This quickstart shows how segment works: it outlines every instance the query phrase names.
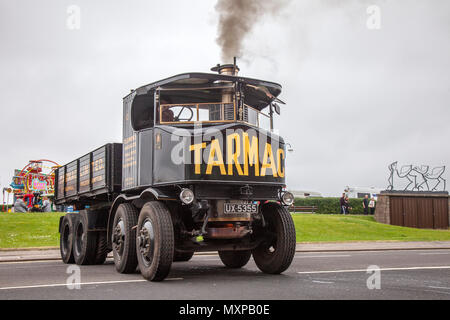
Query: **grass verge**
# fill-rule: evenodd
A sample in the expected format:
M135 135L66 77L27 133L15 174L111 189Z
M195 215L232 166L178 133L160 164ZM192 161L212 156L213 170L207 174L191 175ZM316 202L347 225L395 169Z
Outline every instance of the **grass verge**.
M58 233L59 217L65 213L2 213L0 215L0 248L17 248L36 247L59 246L59 231Z
M372 216L342 215L303 214L292 214L296 227L297 242L329 242L352 241L373 241L377 240L392 241L450 241L450 230L441 230L419 229L388 225L377 223Z
M386 225L375 222L374 218L371 216L307 214L294 214L293 218L295 223L298 242L332 242L355 241L373 241L377 240L392 241L450 241L450 230L437 230L417 229ZM59 241L58 225L59 217L65 213L0 213L0 248L19 248L36 247L59 246Z

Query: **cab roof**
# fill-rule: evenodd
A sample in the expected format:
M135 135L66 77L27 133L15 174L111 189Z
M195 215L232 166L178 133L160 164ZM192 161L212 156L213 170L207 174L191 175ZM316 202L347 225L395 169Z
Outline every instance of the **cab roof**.
M237 82L243 84L243 87L246 103L260 110L264 108L278 97L282 90L282 86L276 83L255 79L237 76L224 75L207 73L185 73L174 76L140 87L134 91L136 96L145 95L156 89L160 89L160 90L177 88L182 89L190 89L210 87L219 87L224 85L220 81Z

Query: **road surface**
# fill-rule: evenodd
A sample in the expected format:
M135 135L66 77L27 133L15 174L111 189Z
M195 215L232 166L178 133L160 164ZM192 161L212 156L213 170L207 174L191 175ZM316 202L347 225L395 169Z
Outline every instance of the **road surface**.
M383 299L450 299L450 249L445 249L433 250L354 251L324 252L297 252L290 268L283 275L267 275L259 272L252 259L245 268L230 270L225 268L217 255L196 255L190 262L174 263L170 275L165 281L158 283L145 281L139 273L127 275L117 273L111 260L100 266L82 266L77 271L77 266L64 264L58 261L8 262L0 263L0 299L178 299L239 299ZM380 270L380 277L376 279L377 273L367 273L368 266L378 266ZM368 289L368 279L370 285L374 289Z

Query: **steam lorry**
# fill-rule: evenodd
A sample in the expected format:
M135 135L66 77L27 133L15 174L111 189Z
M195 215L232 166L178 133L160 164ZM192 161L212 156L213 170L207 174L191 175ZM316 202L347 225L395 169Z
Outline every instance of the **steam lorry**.
M131 91L123 100L123 142L105 145L57 169L55 175L55 202L59 205L73 205L78 211L62 216L59 223L60 251L63 262L84 265L102 264L112 250L116 270L121 273L134 273L138 267L145 280L160 281L167 277L173 262L190 260L195 252L217 251L223 264L230 269L244 267L252 256L258 268L264 273L279 274L289 267L295 254L296 236L293 220L287 209L294 201L293 195L285 190L285 141L273 131L274 116L279 113L281 86L275 83L238 76L239 69L235 63L215 66L212 70L216 73L185 73L152 83Z

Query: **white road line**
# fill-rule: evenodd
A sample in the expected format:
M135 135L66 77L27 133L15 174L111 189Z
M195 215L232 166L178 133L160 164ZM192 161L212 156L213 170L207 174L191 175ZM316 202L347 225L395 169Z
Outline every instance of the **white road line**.
M388 268L381 268L380 271L388 271L407 270L417 270L438 269L450 269L450 266L431 266L429 267L408 267ZM367 272L367 269L355 269L351 270L338 270L318 271L312 271L296 272L299 274L314 274L335 273L341 273L362 272Z
M313 280L312 282L316 283L325 284L334 284L334 282L327 281L323 281Z
M419 255L449 255L450 253L450 252L431 252L427 253L419 253Z
M295 258L325 258L342 257L351 257L351 255L316 255L306 256L296 255Z
M34 260L30 261L0 261L0 267L1 265L16 264L22 264L39 263L52 263L59 262L56 260ZM57 265L61 265L60 263Z
M445 291L429 290L423 290L426 292L430 292L442 294L450 295L450 293Z
M147 280L143 279L137 279L135 280L127 280L107 281L93 282L73 283L69 283L49 284L33 285L27 286L5 287L0 287L0 290L27 289L34 288L57 287L64 287L70 285L70 286L81 285L79 286L86 285L91 285L110 284L129 283L148 282ZM183 280L183 278L168 278L164 280L167 281L174 281Z
M428 286L428 288L441 289L450 290L450 287L446 287L432 286Z

